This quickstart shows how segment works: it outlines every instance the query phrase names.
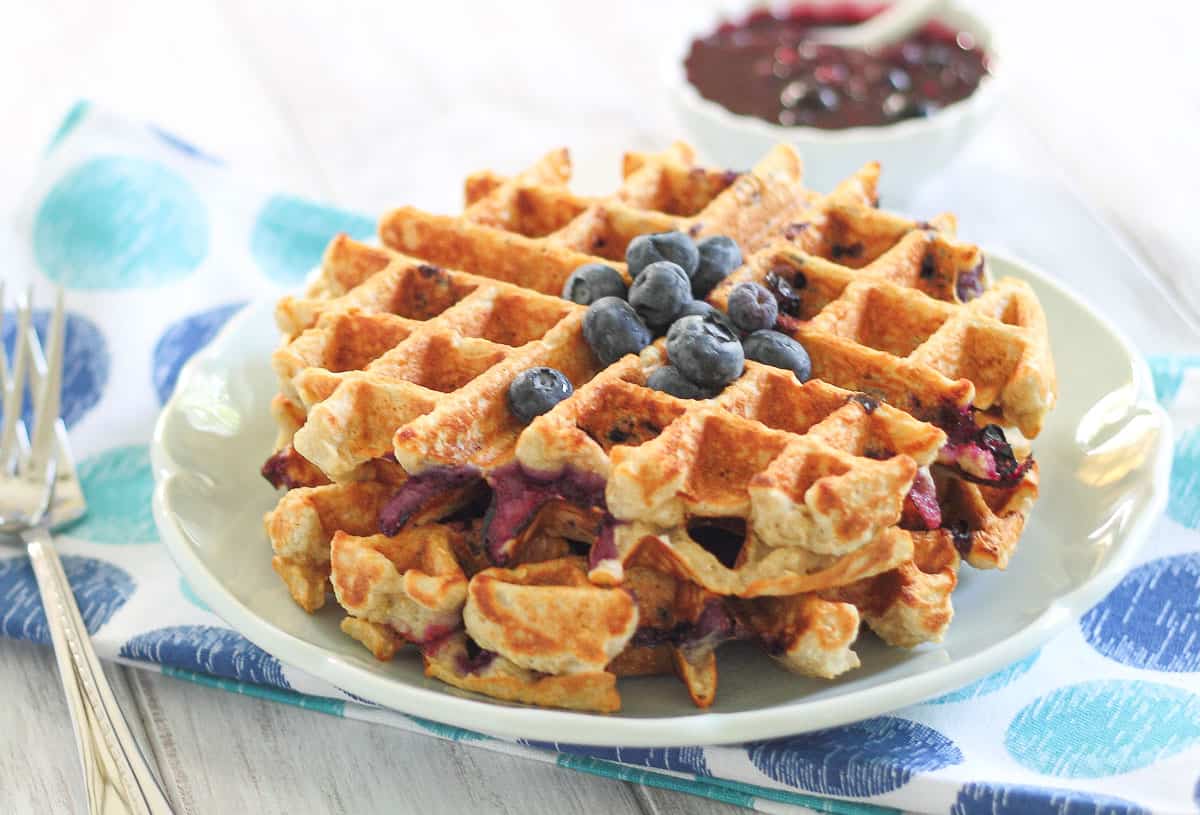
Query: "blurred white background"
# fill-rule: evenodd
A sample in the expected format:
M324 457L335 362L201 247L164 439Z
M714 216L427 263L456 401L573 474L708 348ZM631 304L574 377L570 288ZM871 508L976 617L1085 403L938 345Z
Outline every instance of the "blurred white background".
M553 145L569 144L578 156L610 156L614 170L621 149L658 147L680 133L659 80L662 59L677 49L681 25L715 2L588 2L422 3L234 2L81 2L5 0L0 37L0 108L7 113L0 134L0 214L16 208L55 124L79 97L171 129L273 186L373 213L403 201L442 211L458 206L461 177L476 168L514 169ZM1003 39L1007 83L1002 122L1040 145L1071 183L1121 231L1159 274L1175 276L1174 293L1200 313L1197 279L1200 238L1191 209L1200 178L1200 53L1193 45L1197 6L1187 0L1148 0L1138 3L1013 0L974 3L968 4L986 16Z
M655 2L356 3L299 2L81 2L5 0L0 37L0 108L7 112L0 138L0 207L12 209L57 121L81 97L177 131L237 166L287 188L371 211L403 201L451 208L458 203L458 181L468 168L515 166L554 144L615 155L623 148L659 146L677 131L658 80L661 59L676 48L680 23L714 4L666 0ZM969 4L987 16L1003 36L1012 112L1059 156L1066 171L1105 207L1119 208L1152 258L1157 236L1193 222L1187 199L1200 184L1200 56L1189 24L1197 7L1186 0L1145 0L1139 3L1008 0Z

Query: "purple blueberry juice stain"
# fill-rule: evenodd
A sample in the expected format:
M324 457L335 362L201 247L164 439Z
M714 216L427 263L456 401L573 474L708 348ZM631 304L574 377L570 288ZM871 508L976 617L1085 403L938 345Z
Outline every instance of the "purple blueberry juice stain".
M381 508L378 518L379 529L382 534L390 536L397 534L412 516L436 497L458 488L467 486L477 481L482 477L479 469L470 465L437 467L409 477L405 482Z
M962 557L967 557L971 548L971 531L966 520L960 520L949 528L954 546Z
M942 518L941 509L938 502L936 488L932 478L926 469L919 469L914 479L913 484L906 499L912 506L923 523L926 530L936 529L941 526Z
M496 653L482 648L468 636L465 640L466 646L466 652L458 656L455 665L457 671L464 675L475 675L487 669L497 657Z
M748 631L736 623L733 617L718 598L708 601L696 620L678 623L670 627L645 627L637 629L630 642L631 647L654 647L662 645L672 645L694 653L712 650L724 642L748 637Z
M518 461L495 469L488 478L493 491L493 500L484 522L484 545L493 563L500 565L506 564L512 555L511 549L516 538L532 522L538 511L552 500L563 500L584 508L594 507L605 508L604 495L605 481L600 476L566 467L559 472L545 472L523 467Z
M618 522L610 516L606 516L595 541L589 550L588 559L589 570L597 568L605 561L618 559L619 554L615 541L615 528Z
M1034 463L1033 455L1018 463L1002 428L993 424L980 428L974 421L974 407L968 406L943 405L933 423L947 433L947 442L939 453L938 463L955 468L959 475L969 481L989 486L1010 487L1018 484Z
M775 271L771 271L766 276L764 280L766 287L776 299L780 313L792 317L798 318L801 313L801 300L791 285L784 276ZM795 275L801 288L807 283L803 275L797 272Z
M971 269L959 273L955 288L958 299L962 302L967 302L981 296L984 292L984 262L982 258L977 265Z
M270 456L264 463L260 471L261 475L275 488L293 489L294 485L287 473L287 454L286 449L277 452Z

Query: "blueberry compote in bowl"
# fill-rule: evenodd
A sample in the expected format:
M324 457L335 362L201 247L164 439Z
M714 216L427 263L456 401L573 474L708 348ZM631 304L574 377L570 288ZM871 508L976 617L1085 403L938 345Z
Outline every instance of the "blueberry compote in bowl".
M886 7L878 3L806 2L792 5L749 4L723 16L697 20L668 66L668 81L677 108L692 138L717 162L731 167L748 166L775 143L788 140L802 153L808 185L825 192L868 160L883 162L883 195L901 197L944 165L982 123L993 102L997 59L992 34L980 19L950 3L936 19L898 43L871 51L817 45L805 33L814 26L851 25L866 19Z

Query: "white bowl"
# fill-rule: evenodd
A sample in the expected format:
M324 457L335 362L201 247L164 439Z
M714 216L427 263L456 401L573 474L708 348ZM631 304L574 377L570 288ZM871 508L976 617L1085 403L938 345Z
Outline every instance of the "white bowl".
M687 79L684 62L694 38L712 33L721 22L741 20L755 9L776 5L759 2L738 4L737 10L706 18L705 23L690 30L680 48L665 67L668 90L689 137L718 165L733 168L749 168L777 143L786 142L796 147L803 159L806 186L825 192L870 160L882 162L881 190L884 198L905 197L924 180L937 173L982 125L996 104L998 59L992 30L976 16L953 4L937 17L950 27L972 33L977 43L989 53L990 71L971 95L924 118L903 120L893 124L835 130L773 124L751 116L736 114L700 95Z

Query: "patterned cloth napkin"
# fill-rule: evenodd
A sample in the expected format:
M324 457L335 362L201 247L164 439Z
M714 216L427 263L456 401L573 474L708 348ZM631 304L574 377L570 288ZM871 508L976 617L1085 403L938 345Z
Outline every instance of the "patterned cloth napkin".
M69 113L53 141L26 211L18 216L14 260L3 265L29 275L43 304L53 281L69 289L63 410L75 444L90 513L60 537L65 566L101 656L228 690L439 736L592 773L681 790L769 812L947 812L959 815L1195 812L1200 803L1200 357L1153 360L1157 396L1174 416L1177 434L1169 508L1137 565L1108 597L1039 651L971 685L918 705L844 727L733 747L638 749L505 741L371 706L282 663L230 630L190 592L159 543L149 507L152 482L147 443L156 413L171 392L181 366L248 299L295 287L319 260L326 241L339 230L364 239L374 233L372 218L248 188L217 160L155 127L129 122L81 103ZM47 642L43 613L26 558L0 559L0 634ZM13 326L8 314L2 339L11 352Z

